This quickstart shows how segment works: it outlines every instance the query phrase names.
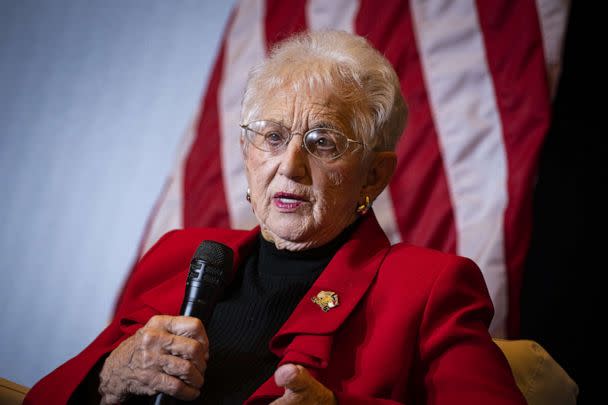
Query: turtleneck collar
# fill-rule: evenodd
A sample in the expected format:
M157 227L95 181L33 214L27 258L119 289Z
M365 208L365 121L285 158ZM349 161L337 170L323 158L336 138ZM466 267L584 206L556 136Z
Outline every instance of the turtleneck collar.
M353 231L361 221L357 220L342 231L338 236L328 243L322 246L310 249L299 251L292 251L281 249L277 249L274 243L265 240L260 234L259 238L260 242L259 247L259 260L258 267L260 274L265 275L304 277L307 275L316 276L325 268L334 255L350 236Z

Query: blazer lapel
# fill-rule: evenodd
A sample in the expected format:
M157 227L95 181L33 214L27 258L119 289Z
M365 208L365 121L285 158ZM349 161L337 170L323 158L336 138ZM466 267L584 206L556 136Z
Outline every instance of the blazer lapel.
M326 368L329 364L334 333L344 322L364 295L372 283L390 244L372 212L370 212L351 237L336 254L288 319L275 336L271 339L270 348L281 359L279 364L296 363L305 366L312 375L317 378L320 370ZM267 401L269 398L283 396L284 389L276 386L272 376L255 392L246 403L251 404ZM338 295L339 305L325 312L311 299L321 291L331 291Z

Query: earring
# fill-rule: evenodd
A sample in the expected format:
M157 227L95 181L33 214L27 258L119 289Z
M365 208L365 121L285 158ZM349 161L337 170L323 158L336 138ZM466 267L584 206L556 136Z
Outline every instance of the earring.
M251 202L251 193L249 188L247 188L246 195L246 199L250 204Z
M372 206L372 202L370 200L369 196L366 195L365 198L365 203L362 204L357 206L356 211L356 213L362 216L366 214Z

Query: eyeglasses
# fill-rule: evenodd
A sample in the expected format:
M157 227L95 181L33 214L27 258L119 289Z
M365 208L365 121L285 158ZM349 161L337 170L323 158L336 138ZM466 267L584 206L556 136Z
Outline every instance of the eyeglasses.
M356 148L365 145L361 142L350 139L340 132L330 128L313 128L302 135L302 145L304 149L314 157L325 162L333 161L346 153L351 143L357 144ZM284 152L294 135L301 133L291 131L282 125L269 120L262 120L240 125L244 130L244 138L256 148L263 151L278 155Z

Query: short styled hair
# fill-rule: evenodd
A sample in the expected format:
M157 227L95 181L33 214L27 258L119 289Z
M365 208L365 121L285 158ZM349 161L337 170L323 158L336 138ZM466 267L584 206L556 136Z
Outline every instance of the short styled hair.
M405 127L408 111L402 94L398 77L389 61L363 37L343 31L325 30L326 31L301 32L278 43L272 48L269 57L251 70L243 98L241 115L244 123L260 117L256 117L263 104L262 96L272 94L274 90L290 85L296 92L316 89L320 87L330 89L341 101L349 106L347 121L354 134L365 143L367 149L378 151L394 151L397 143Z

